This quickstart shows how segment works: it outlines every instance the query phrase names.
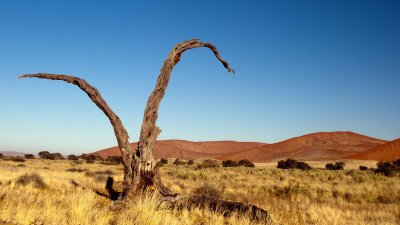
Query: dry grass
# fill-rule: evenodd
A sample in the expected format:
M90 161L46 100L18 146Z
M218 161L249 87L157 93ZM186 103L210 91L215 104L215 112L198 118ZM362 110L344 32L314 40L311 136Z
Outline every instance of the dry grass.
M196 166L179 166L169 165L161 168L163 182L173 190L182 193L208 193L226 199L251 203L263 208L270 212L274 224L400 224L400 176L388 177L375 174L370 171L349 170L339 171L328 171L321 169L307 171L293 170L280 170L267 165L259 165L255 168L200 168ZM117 212L109 209L113 202L97 195L89 189L105 191L104 187L105 183L103 179L96 179L97 176L113 175L116 182L114 187L118 189L122 178L122 168L116 165L88 164L78 164L68 161L48 161L37 159L25 161L26 167L18 167L18 163L10 161L0 161L0 221L6 221L15 224L142 224L252 224L247 215L233 215L228 218L206 209L172 210L165 204L159 205L155 195L147 193L130 202L125 209ZM20 178L33 172L43 178L44 187L38 188L34 182L27 182L25 186L16 184ZM372 166L366 162L349 162L356 167L363 165ZM83 189L70 184L72 179L87 189ZM324 166L325 162L319 164Z

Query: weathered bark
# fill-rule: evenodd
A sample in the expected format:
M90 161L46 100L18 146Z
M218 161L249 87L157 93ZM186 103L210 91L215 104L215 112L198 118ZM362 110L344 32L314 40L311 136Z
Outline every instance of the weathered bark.
M124 190L124 195L126 195L130 192L135 192L141 189L145 189L149 186L159 190L163 196L174 195L173 193L163 186L157 173L157 162L154 156L154 145L161 130L156 124L159 106L163 98L168 85L171 73L174 67L180 60L182 53L187 50L200 47L205 47L211 49L216 57L230 73L235 71L230 68L228 63L220 57L219 53L215 46L209 43L203 43L196 39L192 39L181 43L177 45L172 49L164 63L154 89L149 98L145 110L138 144L135 155L140 157L134 159L133 165L134 167L133 171L138 173L131 178L134 178L125 183L131 183L130 185L126 185L127 189Z

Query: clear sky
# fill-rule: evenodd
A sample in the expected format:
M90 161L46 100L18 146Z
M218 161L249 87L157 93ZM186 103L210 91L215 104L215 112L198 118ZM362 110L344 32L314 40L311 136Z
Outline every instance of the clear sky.
M400 1L304 0L256 1L41 1L2 0L0 4L0 150L19 151L36 153L42 149L66 154L88 152L117 145L110 122L80 89L64 82L33 79L16 79L21 74L43 72L68 74L84 78L101 91L102 95L124 123L133 142L137 140L147 98L154 86L162 64L171 49L177 43L194 37L214 43L222 55L236 71L236 76L232 78L208 49L197 49L186 52L172 74L169 87L160 108L158 124L163 130L159 139L260 141L270 143L317 131L351 131L388 140L400 138Z

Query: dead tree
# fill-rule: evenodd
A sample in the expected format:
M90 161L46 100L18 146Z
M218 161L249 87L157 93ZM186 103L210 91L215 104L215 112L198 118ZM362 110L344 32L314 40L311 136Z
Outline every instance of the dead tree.
M160 73L155 87L148 99L144 114L138 145L136 149L131 149L128 134L120 119L112 110L101 96L98 90L84 80L80 78L67 75L42 73L21 75L20 78L39 78L53 80L61 80L76 85L85 92L94 103L101 109L111 122L118 144L122 157L124 169L124 175L122 199L128 199L146 189L157 190L162 195L162 199L166 200L177 206L182 205L183 201L187 205L198 205L202 203L210 205L216 205L216 208L239 211L252 210L261 215L264 213L268 215L265 211L254 206L248 206L241 203L229 202L221 200L195 196L180 196L172 192L161 183L157 161L154 156L154 145L161 130L156 124L160 102L164 96L169 80L172 71L174 67L180 60L182 53L187 50L200 47L204 47L209 48L228 71L234 73L227 62L221 58L217 49L213 44L201 42L195 38L178 44L172 49L164 63Z

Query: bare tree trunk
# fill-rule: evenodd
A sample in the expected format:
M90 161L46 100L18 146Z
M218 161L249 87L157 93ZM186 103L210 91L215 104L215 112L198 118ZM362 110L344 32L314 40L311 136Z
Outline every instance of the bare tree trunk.
M156 190L163 196L161 199L169 202L174 206L179 208L183 205L191 206L189 205L197 206L206 204L215 209L222 210L243 212L249 210L254 214L256 219L261 216L268 217L268 213L265 211L252 205L246 205L242 203L232 202L200 196L179 196L173 193L162 184L158 171L158 165L154 155L154 146L157 138L161 131L156 125L159 106L167 88L171 73L174 67L180 60L182 53L187 50L200 47L205 47L211 49L216 57L229 72L234 72L226 61L221 58L218 51L215 46L209 43L203 43L196 39L192 39L181 43L177 45L172 49L164 63L159 76L155 87L148 99L144 114L138 145L134 152L130 149L129 138L126 130L118 116L113 112L106 102L101 96L98 90L80 78L67 75L50 74L46 73L28 74L19 77L22 78L39 78L53 80L61 80L76 85L86 93L90 98L104 113L109 119L113 127L114 131L122 157L124 169L124 176L122 198L128 199L146 189Z
M211 49L217 58L229 72L235 72L229 67L228 63L221 58L218 51L215 46L209 43L205 43L201 42L196 39L192 39L181 43L177 45L172 49L164 63L154 89L148 99L144 114L138 145L136 152L139 161L134 160L133 164L134 168L133 171L138 171L137 176L133 176L132 185L127 187L124 191L125 195L132 191L137 191L138 189L145 189L149 186L159 190L163 196L175 195L161 184L158 174L157 162L154 156L154 145L158 136L162 132L160 128L155 125L158 117L158 112L159 106L164 95L169 82L170 76L174 66L178 63L183 52L192 48L205 47Z

